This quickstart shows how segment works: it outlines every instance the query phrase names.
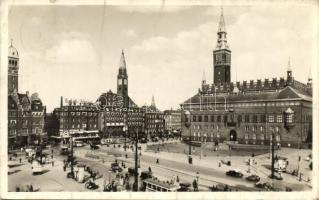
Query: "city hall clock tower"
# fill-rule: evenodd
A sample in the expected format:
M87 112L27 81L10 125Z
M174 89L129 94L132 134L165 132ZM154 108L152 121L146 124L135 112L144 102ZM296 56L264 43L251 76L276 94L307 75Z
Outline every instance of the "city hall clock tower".
M221 83L219 84L230 83L231 81L231 51L227 43L227 35L223 13L222 9L221 14L217 35L218 36L217 43L215 50L213 51L214 61L214 84Z

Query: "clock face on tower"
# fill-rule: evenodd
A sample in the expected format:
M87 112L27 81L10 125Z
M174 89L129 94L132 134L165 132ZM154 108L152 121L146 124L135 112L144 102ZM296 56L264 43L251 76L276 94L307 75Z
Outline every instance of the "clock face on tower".
M122 85L122 79L118 79L118 85Z
M124 85L127 85L127 79L124 79Z

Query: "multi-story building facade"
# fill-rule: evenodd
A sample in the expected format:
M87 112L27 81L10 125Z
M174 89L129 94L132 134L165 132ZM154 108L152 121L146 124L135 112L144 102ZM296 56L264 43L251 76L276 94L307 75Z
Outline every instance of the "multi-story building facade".
M28 91L24 94L18 92L19 66L19 54L16 48L12 46L12 41L8 51L8 144L9 148L13 148L15 146L22 146L32 144L37 144L47 137L44 131L43 133L44 123L44 119L46 112L45 107L42 102L37 93L35 93L30 96Z
M148 137L162 136L164 132L165 126L164 117L164 113L157 108L156 107L155 103L154 96L152 98L152 102L150 106L145 106L147 105L142 106L142 109L144 113L144 128L145 133L147 136Z
M214 60L214 84L207 84L203 76L202 85L197 94L191 97L183 103L181 105L183 111L182 118L182 136L184 140L199 141L231 141L245 144L268 145L273 141L278 145L289 147L300 147L311 146L312 138L312 81L309 77L307 85L294 79L290 63L288 61L287 77L278 79L277 78L253 81L248 82L246 81L233 83L230 79L230 60L231 54L227 42L224 18L222 13L219 25L217 47L213 52ZM191 114L188 116L184 115L186 109Z
M95 104L93 103L88 102L84 102L78 103L74 101L71 101L67 102L67 105L63 105L63 101L61 96L61 104L59 108L55 108L53 112L53 116L55 116L58 121L58 123L57 123L59 127L58 129L60 133L84 130L98 130L98 116L99 112Z
M128 97L129 101L129 108L123 108L123 99L121 95L114 93L111 90L106 93L104 93L99 97L97 101L99 106L99 123L98 127L104 138L113 137L126 137L124 136L131 137L135 132L135 131L139 130L139 132L143 132L144 114L140 108L132 101L130 97Z
M180 131L181 129L181 110L174 110L170 109L172 110L165 110L164 113L165 131L166 130L170 133L176 131Z

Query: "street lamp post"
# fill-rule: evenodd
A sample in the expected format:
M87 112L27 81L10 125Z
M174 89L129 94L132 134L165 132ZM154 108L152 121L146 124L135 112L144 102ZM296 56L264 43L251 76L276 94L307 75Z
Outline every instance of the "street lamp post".
M124 119L125 121L123 129L124 133L124 149L126 152L127 148L126 149L127 144L126 142L128 127L128 115L127 117L128 114L126 110L124 113Z
M185 113L185 126L189 128L190 135L189 136L189 159L188 161L190 165L192 163L191 152L191 115L190 111L186 110Z
M271 177L273 180L274 176L274 170L275 172L274 165L275 160L274 157L274 133L272 130L271 137L271 154L272 152L271 159Z
M70 157L71 163L71 171L72 177L74 175L73 160L74 159L73 154L73 139L74 138L70 137L70 149L71 153Z
M135 171L134 175L135 179L133 187L134 191L138 191L138 129L137 127L135 138Z

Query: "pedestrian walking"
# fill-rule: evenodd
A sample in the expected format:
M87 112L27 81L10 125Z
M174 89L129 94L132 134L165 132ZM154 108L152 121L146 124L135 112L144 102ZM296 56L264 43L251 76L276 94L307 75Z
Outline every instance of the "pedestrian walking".
M65 172L66 170L66 164L64 164L63 169Z
M156 163L159 164L159 159L157 157Z
M52 159L52 167L54 167L54 161Z
M51 159L53 159L53 153L51 156Z
M34 185L30 184L29 191L32 192L33 192L33 186Z
M179 176L176 177L176 182L179 182Z
M150 165L148 169L151 174L152 171Z
M55 150L51 149L51 153L53 156L54 151Z
M21 165L22 159L22 158L19 158L19 162ZM11 158L11 157L10 156L10 158Z

